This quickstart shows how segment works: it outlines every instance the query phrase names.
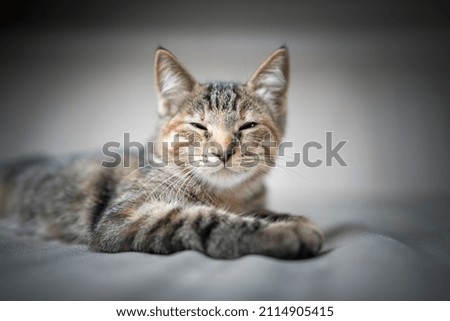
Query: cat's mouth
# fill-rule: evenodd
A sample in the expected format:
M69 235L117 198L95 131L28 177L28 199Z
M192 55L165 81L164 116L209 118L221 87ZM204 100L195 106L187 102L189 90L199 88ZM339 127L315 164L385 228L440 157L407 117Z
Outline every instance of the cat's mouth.
M208 174L213 175L230 175L234 174L235 175L237 174L235 170L225 164L222 163L221 165L217 165L213 167L210 167L208 171Z
M231 188L242 183L255 174L255 171L248 167L241 165L242 160L239 158L232 157L225 161L215 156L205 157L203 156L196 158L197 162L192 166L196 167L195 171L202 180L213 186L221 188Z
M247 171L243 172L240 172L231 168L224 166L223 165L220 169L216 167L215 170L208 171L202 171L201 177L202 177L204 181L209 183L210 185L221 188L232 188L235 186L240 184L251 176L251 173Z
M225 165L224 166L215 172L211 174L222 175L239 175L239 173L233 170Z

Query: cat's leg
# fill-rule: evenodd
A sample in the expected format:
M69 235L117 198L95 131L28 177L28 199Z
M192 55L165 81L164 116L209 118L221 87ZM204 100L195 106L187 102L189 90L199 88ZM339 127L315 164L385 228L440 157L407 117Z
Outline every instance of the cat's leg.
M202 252L209 256L217 258L235 258L249 254L258 254L287 259L302 258L313 256L320 250L322 242L322 235L314 225L304 218L298 217L293 217L277 220L256 216L242 216L210 207L202 206L179 207L159 202L147 203L133 209L120 206L113 207L106 211L94 226L90 244L92 249L107 252L136 251L152 253L167 254L185 250L194 250Z

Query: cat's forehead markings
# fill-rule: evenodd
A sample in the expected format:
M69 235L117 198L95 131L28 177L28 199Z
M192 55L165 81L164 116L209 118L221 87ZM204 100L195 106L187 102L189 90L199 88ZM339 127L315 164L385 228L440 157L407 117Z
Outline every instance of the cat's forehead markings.
M205 107L203 102L195 102L191 105L192 107L187 110L187 114L195 118L199 118L203 121L205 117Z
M205 99L209 100L209 105L210 109L223 110L234 110L236 107L236 100L238 96L236 89L237 86L233 83L220 83L217 82L208 84L208 92L205 96Z

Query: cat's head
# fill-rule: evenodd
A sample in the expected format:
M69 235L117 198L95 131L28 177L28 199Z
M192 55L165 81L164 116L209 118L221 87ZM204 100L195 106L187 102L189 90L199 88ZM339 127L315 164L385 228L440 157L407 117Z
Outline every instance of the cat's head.
M286 114L286 99L289 77L289 58L287 48L283 47L275 51L265 60L246 84L214 82L202 84L198 83L172 53L163 48L157 49L155 57L155 79L159 100L159 108L160 124L156 152L161 157L168 156L169 160L191 172L205 182L216 187L229 188L266 173L274 163L278 145L285 128ZM162 142L166 142L167 149L162 147Z

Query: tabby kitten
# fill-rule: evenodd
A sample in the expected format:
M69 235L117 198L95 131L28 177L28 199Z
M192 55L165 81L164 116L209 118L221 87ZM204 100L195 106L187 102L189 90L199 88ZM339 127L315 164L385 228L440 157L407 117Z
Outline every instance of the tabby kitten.
M283 47L275 51L259 68L251 79L245 84L215 82L198 84L172 53L162 48L157 49L155 57L155 77L159 101L159 125L151 158L168 161L166 166L138 166L137 158L130 167L119 166L112 168L101 166L98 157L82 155L61 159L42 158L22 160L4 167L1 176L1 208L4 215L19 217L22 222L36 227L41 236L72 242L87 243L92 250L104 252L135 251L162 254L168 254L184 250L195 250L214 258L233 259L249 254L257 254L286 259L304 258L318 254L323 238L319 230L306 218L271 212L265 208L265 189L262 179L272 166L285 127L289 66L288 49Z

